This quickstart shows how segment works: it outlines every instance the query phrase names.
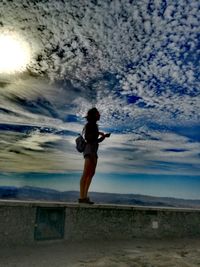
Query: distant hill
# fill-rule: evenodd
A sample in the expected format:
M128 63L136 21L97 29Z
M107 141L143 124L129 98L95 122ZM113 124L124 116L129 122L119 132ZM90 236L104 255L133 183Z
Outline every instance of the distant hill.
M200 208L200 200L192 200L173 198L161 197L157 197L135 194L122 194L106 193L90 192L90 196L92 200L96 203L102 203L119 204L130 205L147 206L170 207L175 207ZM44 188L40 188L27 186L18 188L19 187L7 186L0 186L0 199L4 199L27 200L41 200L50 201L73 202L77 202L79 195L79 191L71 191L61 192L56 190Z

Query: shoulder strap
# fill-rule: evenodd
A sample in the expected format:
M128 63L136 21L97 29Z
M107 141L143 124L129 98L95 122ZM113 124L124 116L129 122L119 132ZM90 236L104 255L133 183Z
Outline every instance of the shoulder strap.
M82 137L84 135L86 128L86 127L85 125L82 131Z

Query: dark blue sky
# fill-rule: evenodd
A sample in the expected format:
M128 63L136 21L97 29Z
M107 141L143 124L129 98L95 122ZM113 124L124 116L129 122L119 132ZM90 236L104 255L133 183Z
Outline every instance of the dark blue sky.
M25 72L12 74L0 73L0 173L12 176L12 173L59 173L70 174L74 172L81 172L83 164L82 155L75 151L74 139L85 124L84 116L89 108L96 106L101 114L100 129L112 133L111 138L100 144L98 170L99 175L122 173L126 176L131 175L132 179L152 175L163 181L163 189L166 185L166 177L188 177L188 181L194 177L200 180L200 36L199 0L169 1L130 1L126 0L106 1L23 1L17 0L0 2L0 9L3 10L0 25L0 35L13 35L28 43L31 52L30 59ZM126 182L123 190L127 192L130 187ZM145 187L145 179L141 179ZM103 190L103 184L98 189Z

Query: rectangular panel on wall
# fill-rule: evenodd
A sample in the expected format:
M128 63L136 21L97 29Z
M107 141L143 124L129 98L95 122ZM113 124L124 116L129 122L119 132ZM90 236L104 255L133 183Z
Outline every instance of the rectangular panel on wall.
M65 208L57 207L59 208L43 207L38 207L37 210L36 216L35 229L34 236L35 240L45 240L60 239L64 238L64 232L65 212Z

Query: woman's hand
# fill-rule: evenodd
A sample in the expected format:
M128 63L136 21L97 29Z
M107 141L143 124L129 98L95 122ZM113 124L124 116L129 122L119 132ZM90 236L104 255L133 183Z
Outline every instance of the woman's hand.
M99 132L99 136L100 135L104 137L106 135L102 132Z
M110 138L111 133L108 133L103 135L108 138L109 136Z
M110 137L111 133L108 133L106 134L102 132L99 132L99 136L100 135L105 138L106 138Z

